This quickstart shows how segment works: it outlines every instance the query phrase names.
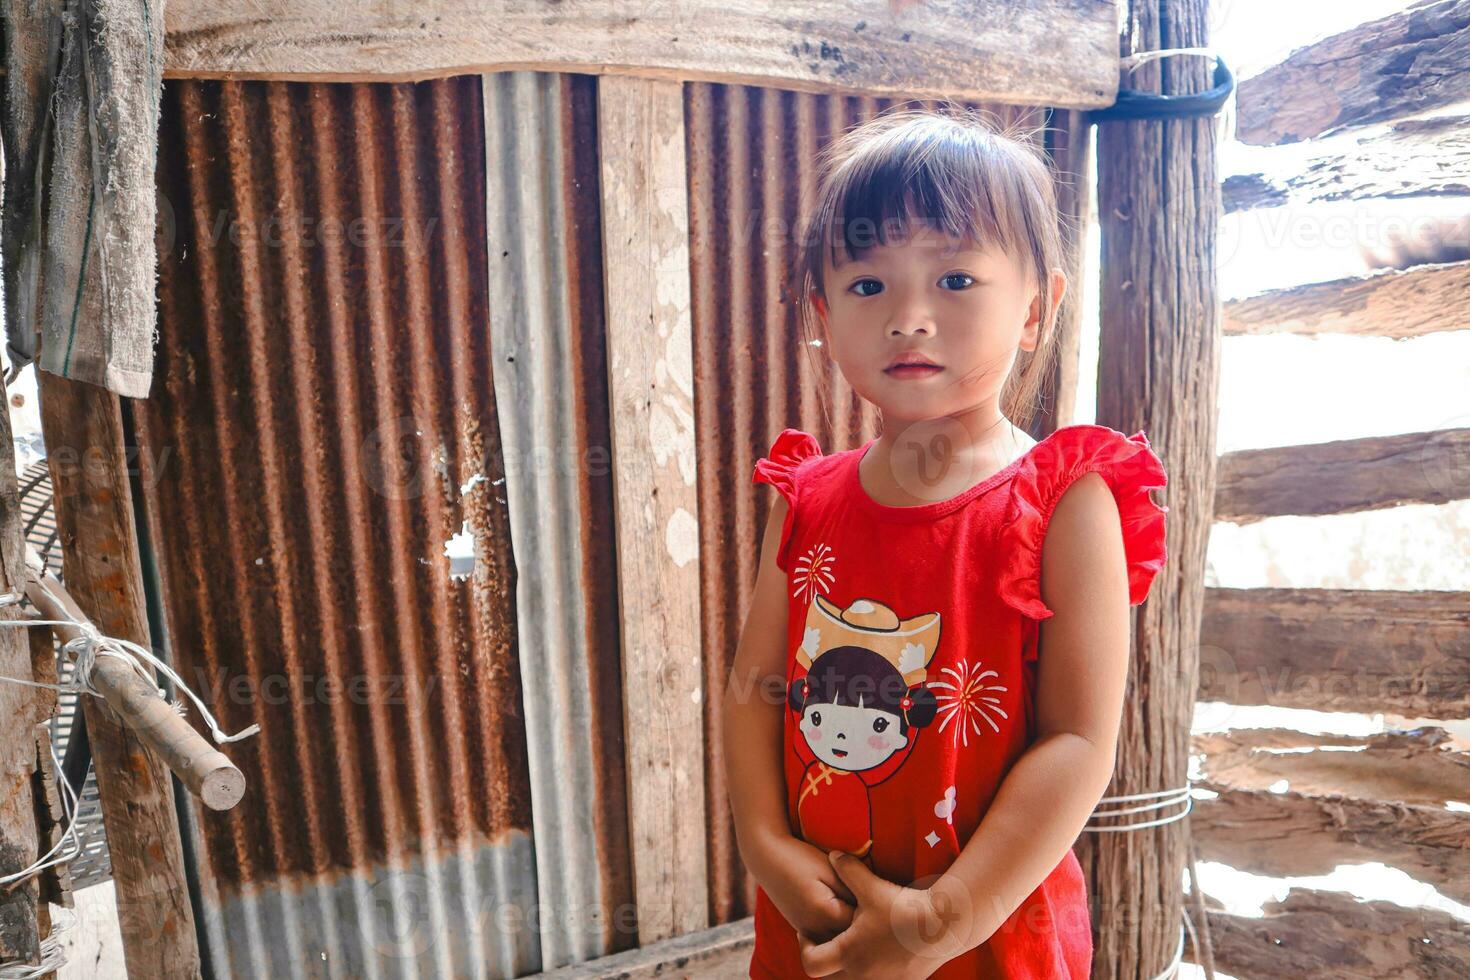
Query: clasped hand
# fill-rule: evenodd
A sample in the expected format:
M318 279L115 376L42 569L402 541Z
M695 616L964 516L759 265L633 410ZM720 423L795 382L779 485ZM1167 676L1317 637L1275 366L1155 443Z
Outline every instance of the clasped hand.
M850 924L827 941L815 941L802 931L797 932L803 970L812 977L830 977L845 980L924 980L946 961L965 951L959 912L938 900L930 889L900 886L875 874L864 861L849 853L833 850L827 855L833 869L856 901Z

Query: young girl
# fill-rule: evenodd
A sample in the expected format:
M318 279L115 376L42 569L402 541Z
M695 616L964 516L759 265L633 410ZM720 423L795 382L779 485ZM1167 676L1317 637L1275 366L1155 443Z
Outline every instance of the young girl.
M764 538L757 582L725 696L725 762L740 853L757 883L753 978L1076 978L1089 976L1092 951L1088 901L1073 844L1110 781L1126 680L1132 604L1141 603L1165 559L1165 511L1149 494L1167 481L1143 431L1129 436L1102 425L1066 425L1037 442L1019 428L1047 371L1065 263L1051 177L1035 150L966 112L891 112L834 140L801 242L803 320L852 388L881 411L882 435L854 449L824 455L813 435L787 427L755 468L755 479L777 489Z

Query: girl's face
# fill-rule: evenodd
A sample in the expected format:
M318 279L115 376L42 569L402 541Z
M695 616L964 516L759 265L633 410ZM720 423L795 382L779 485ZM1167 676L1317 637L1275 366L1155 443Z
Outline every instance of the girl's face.
M1019 350L1035 350L1044 313L1040 291L1017 259L996 247L977 250L917 220L907 237L876 245L853 262L837 248L838 266L825 259L826 302L815 298L828 352L855 391L880 409L886 419L915 421L955 415L981 405L996 404ZM938 368L895 370L893 361L908 352L917 352ZM1059 271L1053 273L1054 302L1059 302L1064 282Z
M852 772L864 771L877 766L906 744L908 738L901 733L900 717L892 713L876 708L827 703L814 703L805 706L799 726L812 752L822 761L835 768Z

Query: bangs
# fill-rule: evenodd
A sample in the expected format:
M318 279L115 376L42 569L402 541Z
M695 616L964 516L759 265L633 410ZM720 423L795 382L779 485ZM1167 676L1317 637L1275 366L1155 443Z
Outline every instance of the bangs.
M919 222L971 249L997 249L1024 259L1028 256L1022 171L1012 145L990 139L984 131L968 130L936 117L930 125L909 126L885 139L880 136L836 172L817 216L826 261L837 267L840 258L856 260L875 247L892 245L910 238Z

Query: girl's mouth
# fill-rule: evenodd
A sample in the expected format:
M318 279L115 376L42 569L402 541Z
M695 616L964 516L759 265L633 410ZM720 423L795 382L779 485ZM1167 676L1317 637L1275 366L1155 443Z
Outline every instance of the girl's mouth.
M847 750L843 750L833 749L832 752L833 755L838 758L845 758L849 754Z
M935 365L904 364L887 368L884 373L891 377L898 379L920 379L929 377L943 371L942 367Z

